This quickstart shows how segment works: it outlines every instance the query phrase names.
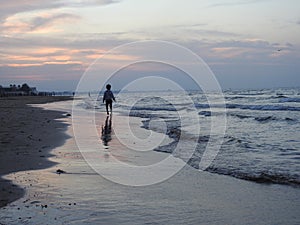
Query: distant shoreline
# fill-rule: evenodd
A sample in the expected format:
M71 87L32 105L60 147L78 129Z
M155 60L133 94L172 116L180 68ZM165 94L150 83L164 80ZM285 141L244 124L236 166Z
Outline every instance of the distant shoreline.
M64 112L45 110L41 108L30 106L27 104L42 104L51 102L72 100L74 97L64 96L16 96L12 97L0 97L0 177L0 207L3 207L12 202L20 198L25 194L25 190L20 187L13 184L13 181L7 180L2 178L4 175L21 171L42 169L50 167L55 164L47 159L52 155L49 152L54 148L61 145L69 137L64 133L68 125L56 119L65 117L63 115Z

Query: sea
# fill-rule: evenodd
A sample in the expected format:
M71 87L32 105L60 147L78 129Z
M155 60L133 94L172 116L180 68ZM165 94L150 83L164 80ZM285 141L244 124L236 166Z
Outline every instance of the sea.
M181 159L192 167L197 170L207 148L209 142L219 141L221 143L209 165L205 167L205 171L230 176L241 179L262 183L274 183L300 187L300 88L278 88L276 89L244 90L227 90L222 93L211 92L205 93L201 91L183 91L123 92L115 92L116 102L113 106L113 113L125 116L140 118L143 128L166 134L173 140L171 143L154 148L153 151L164 152ZM102 94L94 93L85 96L78 105L84 109L105 112L105 108L102 102ZM214 130L218 127L212 127L213 121L223 121L220 125L224 131L222 136L214 136ZM185 147L175 152L176 147L179 142L183 142ZM185 155L186 151L194 153ZM95 97L99 100L94 101ZM194 145L195 139L197 143Z

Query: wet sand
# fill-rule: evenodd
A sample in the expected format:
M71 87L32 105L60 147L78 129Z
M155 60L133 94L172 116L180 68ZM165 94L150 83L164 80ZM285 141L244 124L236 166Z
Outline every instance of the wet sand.
M0 221L4 224L122 224L261 224L299 224L300 218L299 214L300 204L300 189L284 185L271 185L261 184L197 170L187 165L180 171L169 179L162 182L147 186L137 187L120 185L104 178L94 171L86 162L76 144L72 126L65 131L69 138L61 145L51 151L52 155L50 159L53 167L40 170L23 171L4 176L8 179L13 179L16 184L26 188L26 194L18 200L1 209L0 214ZM113 131L110 138L108 151L113 151L113 156L127 163L147 165L147 162L140 163L144 160L151 162L165 158L170 154L149 151L145 157L139 152L128 152L118 141ZM118 129L122 133L122 126L118 124L125 118L114 116L112 120L112 129ZM101 133L101 126L106 124L106 115L99 112L97 127ZM50 104L45 108L63 110L65 103L59 102ZM148 130L138 128L138 120L132 128L141 135ZM91 139L96 138L102 143L101 135L96 137L88 130L84 130ZM60 174L56 173L57 168L67 172ZM71 119L65 117L64 121L71 124ZM109 157L107 157L107 167L111 166ZM90 140L85 140L88 146Z
M53 166L55 162L51 162L47 159L52 155L48 152L55 147L63 144L67 137L64 132L67 128L68 125L56 120L57 119L63 117L62 112L47 110L26 105L29 104L38 104L59 101L71 100L73 98L67 97L42 97L38 96L26 97L20 96L22 97L6 97L0 98L0 176L21 171L42 169ZM25 190L14 184L9 180L1 178L0 181L0 208L15 200L23 196L25 192Z

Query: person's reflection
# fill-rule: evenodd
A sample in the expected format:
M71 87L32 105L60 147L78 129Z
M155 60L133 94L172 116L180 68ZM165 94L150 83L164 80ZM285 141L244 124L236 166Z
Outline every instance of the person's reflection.
M102 133L101 138L104 146L107 147L108 147L108 142L111 141L112 137L111 139L112 123L112 116L107 116L105 121L105 125L102 125Z

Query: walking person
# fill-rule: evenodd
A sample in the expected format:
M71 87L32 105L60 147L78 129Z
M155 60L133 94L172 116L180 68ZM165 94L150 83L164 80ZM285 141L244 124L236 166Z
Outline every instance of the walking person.
M108 108L110 108L110 112L112 113L112 102L115 101L116 101L112 91L111 90L111 86L112 85L108 84L106 86L106 91L104 92L103 99L103 104L105 101L106 107L106 111L108 116L109 115L109 111Z

